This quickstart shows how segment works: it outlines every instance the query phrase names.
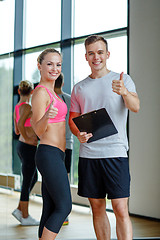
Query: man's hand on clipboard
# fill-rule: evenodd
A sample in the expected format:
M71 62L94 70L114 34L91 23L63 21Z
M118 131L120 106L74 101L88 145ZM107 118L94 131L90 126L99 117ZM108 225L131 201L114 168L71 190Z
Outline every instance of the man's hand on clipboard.
M87 135L87 132L78 132L77 135L77 137L81 144L82 143L86 143L90 137L91 138L93 136L92 133L88 133Z
M118 132L115 126L105 108L101 108L93 111L82 114L76 114L71 112L70 114L72 121L70 121L70 127L73 134L77 137L81 144L82 143L90 143L92 142L118 133Z

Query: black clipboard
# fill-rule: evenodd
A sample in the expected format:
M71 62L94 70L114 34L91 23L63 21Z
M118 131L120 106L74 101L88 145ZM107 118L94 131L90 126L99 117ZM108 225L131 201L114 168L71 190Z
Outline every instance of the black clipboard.
M91 133L94 135L87 141L88 143L107 137L113 135L118 133L118 132L113 122L110 117L105 108L100 108L102 109L94 110L94 111L83 114L77 117L72 119L79 130L80 132L84 132Z

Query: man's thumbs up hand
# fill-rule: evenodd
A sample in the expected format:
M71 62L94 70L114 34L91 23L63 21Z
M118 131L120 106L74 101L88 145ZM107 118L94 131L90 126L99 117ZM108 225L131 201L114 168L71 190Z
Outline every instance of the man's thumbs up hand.
M120 77L120 79L118 80L113 80L112 83L112 88L113 92L117 93L119 95L123 95L121 96L125 95L123 96L127 95L127 90L124 85L123 76L124 72L121 72Z
M123 80L123 76L124 72L121 72L120 76L120 80Z

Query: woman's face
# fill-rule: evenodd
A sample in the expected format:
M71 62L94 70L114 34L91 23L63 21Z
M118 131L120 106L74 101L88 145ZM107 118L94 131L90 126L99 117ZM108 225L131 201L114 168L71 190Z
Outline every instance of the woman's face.
M61 72L62 59L60 55L57 53L47 53L44 57L44 58L41 64L39 62L38 64L38 68L40 72L42 80L53 81L55 81L57 79Z

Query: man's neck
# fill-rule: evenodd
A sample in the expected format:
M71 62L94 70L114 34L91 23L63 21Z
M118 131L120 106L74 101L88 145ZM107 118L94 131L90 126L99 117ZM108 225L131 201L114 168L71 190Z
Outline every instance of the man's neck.
M103 70L105 71L97 71L93 72L88 76L93 79L101 78L106 75L111 71L107 69Z

